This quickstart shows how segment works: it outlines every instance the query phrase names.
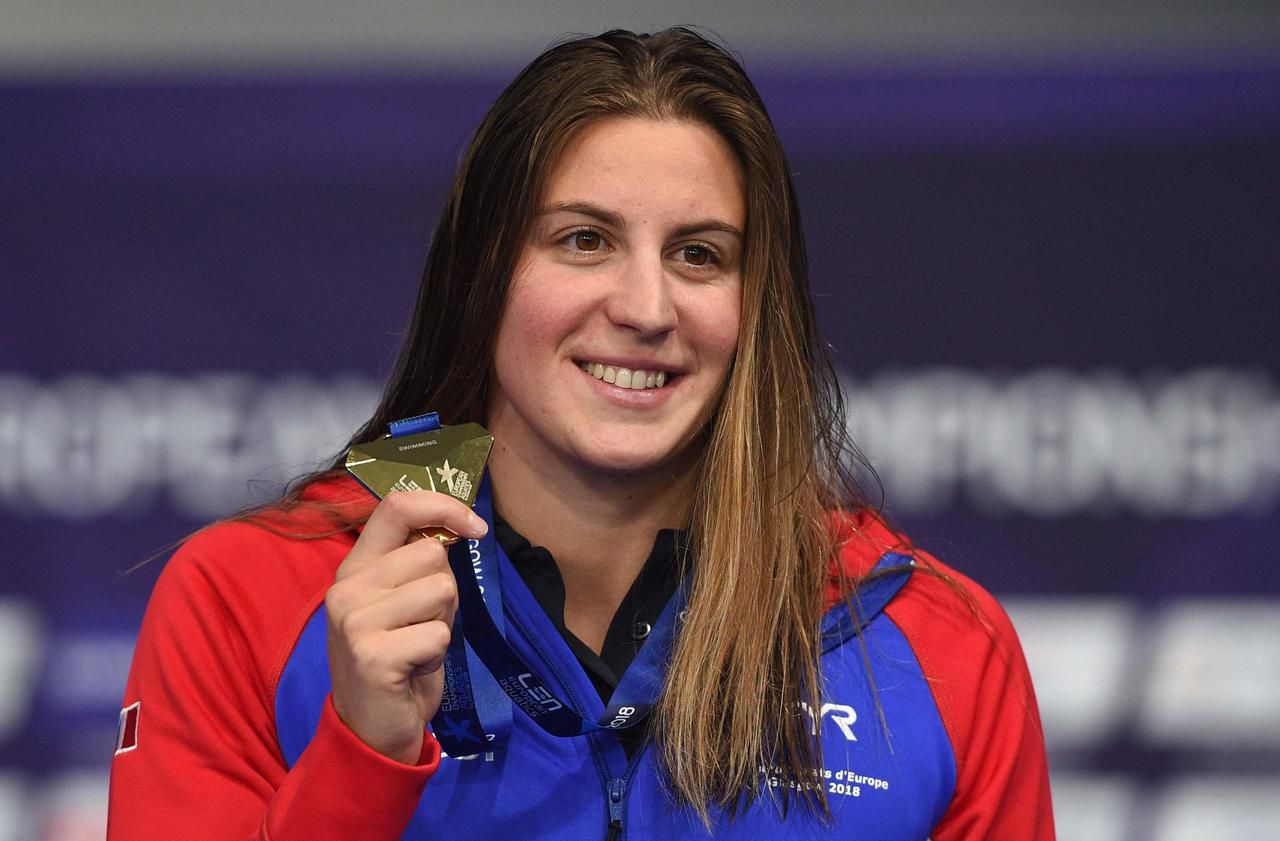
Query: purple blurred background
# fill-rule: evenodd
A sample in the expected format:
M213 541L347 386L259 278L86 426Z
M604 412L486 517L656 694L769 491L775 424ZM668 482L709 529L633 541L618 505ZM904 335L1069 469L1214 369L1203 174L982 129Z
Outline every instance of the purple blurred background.
M887 508L918 541L1001 595L1021 631L1038 688L1051 754L1061 839L1280 839L1280 353L1280 52L1246 34L1271 20L1263 6L1238 4L1239 32L1223 22L1212 45L1168 35L1147 50L1141 32L1092 18L991 36L973 21L945 44L885 18L866 32L845 25L807 52L798 29L768 41L765 23L749 17L717 27L743 54L782 134L801 199L822 323L845 377L853 431L885 479ZM127 16L94 43L74 25L40 29L42 11L23 0L17 35L0 36L0 518L9 537L0 604L0 840L101 838L106 775L133 637L162 559L121 574L205 522L278 491L280 483L330 457L369 409L399 341L441 199L464 141L507 78L559 31L587 26L543 26L535 38L465 23L433 60L417 62L385 21L345 44L305 29L176 31L155 23L148 36L127 35Z

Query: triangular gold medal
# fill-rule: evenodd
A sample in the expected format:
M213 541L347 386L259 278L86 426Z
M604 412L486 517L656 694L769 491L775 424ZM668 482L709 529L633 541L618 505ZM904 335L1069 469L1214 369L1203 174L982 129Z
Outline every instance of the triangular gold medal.
M346 457L345 468L363 485L380 499L393 491L428 490L449 494L471 506L474 502L494 438L480 424L468 423L452 426L445 426L426 432L398 437L385 436L374 441L352 447ZM457 536L443 528L428 528L423 533L447 543L453 543Z

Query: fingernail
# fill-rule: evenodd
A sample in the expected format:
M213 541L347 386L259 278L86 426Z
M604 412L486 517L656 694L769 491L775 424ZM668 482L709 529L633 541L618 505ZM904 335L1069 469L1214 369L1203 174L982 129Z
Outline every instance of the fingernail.
M476 532L477 536L482 536L488 532L488 525L485 520L473 512L471 515L471 519L470 524L473 531Z

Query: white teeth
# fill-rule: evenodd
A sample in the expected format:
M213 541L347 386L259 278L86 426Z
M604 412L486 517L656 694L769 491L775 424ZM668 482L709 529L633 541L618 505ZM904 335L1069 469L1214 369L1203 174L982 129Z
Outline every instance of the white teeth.
M583 371L592 376L622 388L637 390L660 388L664 386L666 381L666 371L647 371L584 361L579 364Z

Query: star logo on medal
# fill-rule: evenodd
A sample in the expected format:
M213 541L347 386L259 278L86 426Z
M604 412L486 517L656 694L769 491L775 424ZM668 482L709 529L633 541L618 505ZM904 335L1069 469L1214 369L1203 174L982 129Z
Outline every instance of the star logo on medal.
M441 467L435 467L436 471L452 496L469 502L473 487L471 476L465 471L450 465L447 458Z
M443 466L435 468L436 472L440 475L441 480L447 484L450 494L456 495L454 484L455 476L458 472L458 468L451 467L447 459L443 462Z

